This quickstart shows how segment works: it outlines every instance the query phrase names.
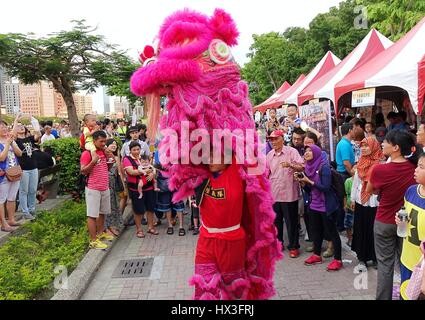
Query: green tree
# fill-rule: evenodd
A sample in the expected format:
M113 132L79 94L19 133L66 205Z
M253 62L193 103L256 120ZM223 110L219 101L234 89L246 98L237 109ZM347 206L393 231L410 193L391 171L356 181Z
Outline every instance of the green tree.
M339 7L334 7L330 8L329 12L323 14L319 14L310 22L308 34L315 41L319 43L324 52L331 51L337 56L342 59L348 55L359 43L367 34L370 30L366 29L357 28L355 24L355 20L359 13L356 13L355 8L357 5L355 0L350 0L339 3Z
M135 70L139 68L140 64L135 62L131 60L126 57L123 57L120 63L121 69L119 73L114 76L116 76L115 83L109 86L107 90L107 93L112 96L125 97L129 104L132 109L137 102L142 102L143 98L136 96L131 92L130 87L130 79Z
M108 44L103 35L93 35L95 29L85 25L84 20L80 21L73 21L74 25L71 31L62 31L52 34L47 37L37 38L32 34L0 34L0 65L4 66L10 76L19 78L24 84L32 84L44 80L52 83L56 91L60 93L66 103L71 131L74 136L79 135L79 127L75 104L72 94L78 90L82 90L93 93L98 86L103 85L110 87L120 85L128 74L128 68L132 66L131 61L126 55L124 51L118 50L116 45Z
M375 28L392 40L395 41L399 39L416 25L425 15L425 1L417 0L357 0L357 4L366 6L367 10L367 16L369 23L373 23L371 27Z
M281 63L285 44L285 40L282 34L274 32L261 35L253 35L254 42L250 49L248 56L251 60L245 66L242 71L243 76L248 82L252 84L251 89L251 97L254 103L258 103L271 92L276 91L283 79L283 67Z

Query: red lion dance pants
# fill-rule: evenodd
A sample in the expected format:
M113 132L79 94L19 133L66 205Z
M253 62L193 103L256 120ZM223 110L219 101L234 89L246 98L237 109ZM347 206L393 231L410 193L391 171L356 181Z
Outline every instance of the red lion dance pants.
M194 300L246 300L250 298L248 295L249 289L249 282L246 278L245 265L245 253L246 239L236 240L227 240L215 238L207 238L200 235L197 247L195 261L195 276L191 279L190 284L195 286Z

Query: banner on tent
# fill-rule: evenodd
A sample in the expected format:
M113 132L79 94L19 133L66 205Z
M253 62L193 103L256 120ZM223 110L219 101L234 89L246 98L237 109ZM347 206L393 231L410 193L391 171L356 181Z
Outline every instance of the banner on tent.
M358 107L364 107L376 105L375 104L376 89L374 88L367 88L369 89L365 89L352 92L352 106L353 108Z
M332 128L331 108L330 101L325 101L314 104L299 106L299 116L301 120L306 122L308 126L315 129L321 133L322 137L322 144L323 150L327 152L330 156L332 161L334 160L334 142Z

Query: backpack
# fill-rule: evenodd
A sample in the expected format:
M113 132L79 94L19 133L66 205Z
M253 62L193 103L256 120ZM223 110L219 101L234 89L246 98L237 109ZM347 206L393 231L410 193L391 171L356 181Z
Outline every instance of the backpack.
M331 188L339 200L341 201L346 197L344 181L340 173L331 166L330 165L331 175ZM320 173L321 171L322 167L321 169L320 167Z
M80 172L79 178L78 181L79 189L83 191L88 184L88 179L90 174L85 175ZM91 154L89 151L90 157L90 162L91 160ZM80 147L81 145L81 136L80 138ZM84 140L84 136L83 134L83 138ZM84 153L86 151L83 151L83 152ZM82 148L84 149L84 147Z
M79 138L80 144L80 148L83 150L85 150L85 143L86 143L84 134L83 132L80 136L80 140Z

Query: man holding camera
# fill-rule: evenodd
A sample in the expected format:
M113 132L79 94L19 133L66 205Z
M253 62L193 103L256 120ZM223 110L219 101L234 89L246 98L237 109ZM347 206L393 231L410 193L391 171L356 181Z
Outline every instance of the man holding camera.
M294 172L303 172L303 160L296 149L284 145L284 131L280 130L275 130L268 138L272 145L273 149L267 155L267 166L269 170L269 177L271 184L271 188L275 203L273 207L276 214L275 224L278 231L278 240L283 244L283 222L285 219L289 240L288 248L290 251L290 258L297 258L299 255L299 246L298 213L298 200L300 197L300 191L298 182L294 180Z

